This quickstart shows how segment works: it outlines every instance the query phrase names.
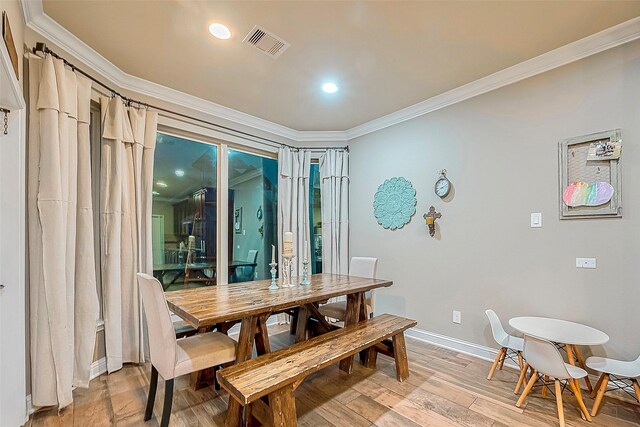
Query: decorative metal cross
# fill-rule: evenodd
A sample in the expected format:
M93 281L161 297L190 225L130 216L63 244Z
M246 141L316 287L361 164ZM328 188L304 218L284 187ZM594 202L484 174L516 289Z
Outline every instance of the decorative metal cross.
M434 206L431 206L426 214L422 215L425 220L428 227L430 236L433 237L435 233L435 220L441 218L442 214L436 211Z

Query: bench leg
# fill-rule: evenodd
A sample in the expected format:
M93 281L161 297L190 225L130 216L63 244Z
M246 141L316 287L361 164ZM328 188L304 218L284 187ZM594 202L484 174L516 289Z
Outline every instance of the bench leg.
M397 381L401 382L405 380L409 377L409 371L407 355L404 333L401 332L393 336L394 352L394 356L396 368Z
M362 359L365 367L368 368L372 369L376 367L377 354L377 350L375 346L372 346L365 350L365 355L363 359Z
M274 392L269 395L269 404L272 414L274 427L293 427L297 426L297 419L295 405L295 400L293 396L293 386L289 386Z

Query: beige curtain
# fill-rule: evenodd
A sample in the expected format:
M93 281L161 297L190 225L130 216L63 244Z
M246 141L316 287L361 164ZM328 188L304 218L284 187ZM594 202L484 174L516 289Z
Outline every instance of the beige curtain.
M307 253L310 254L309 228L309 188L310 166L310 150L293 150L288 147L281 147L278 156L279 173L278 178L278 244L281 252L283 245L283 232L290 231L294 233L293 251L296 258L293 263L292 276L302 274L302 265L305 241L307 246ZM279 257L279 268L282 268L282 258Z
M349 155L346 150L338 149L330 149L320 159L321 196L322 230L323 273L348 274L349 262Z
M103 97L101 101L102 139L101 164L101 235L102 281L107 369L109 373L119 370L127 362L140 363L144 361L144 343L141 304L136 276L137 271L152 274L151 210L152 196L153 160L157 128L157 113L125 106L120 97L109 98Z
M28 208L30 309L31 394L33 405L65 407L72 402L72 387L77 386L88 387L95 341L96 327L99 311L96 287L91 182L90 140L89 135L91 82L64 67L63 62L48 55L44 58L32 56L29 60L29 77Z

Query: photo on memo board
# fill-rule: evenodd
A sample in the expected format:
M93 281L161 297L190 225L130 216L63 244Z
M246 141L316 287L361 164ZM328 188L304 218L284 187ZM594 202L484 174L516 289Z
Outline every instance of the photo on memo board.
M559 195L560 219L616 217L622 217L621 171L622 147L621 129L607 131L570 138L559 142Z

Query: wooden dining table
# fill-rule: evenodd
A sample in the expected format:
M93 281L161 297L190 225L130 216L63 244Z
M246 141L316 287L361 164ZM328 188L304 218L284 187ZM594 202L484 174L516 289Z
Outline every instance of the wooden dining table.
M345 325L350 325L366 319L365 292L378 288L391 286L393 282L388 280L329 274L310 275L310 285L282 286L282 279L278 280L279 289L269 290L270 280L263 280L173 291L164 293L170 310L190 324L201 333L216 329L225 334L236 323L240 322L240 330L237 341L236 356L236 364L251 358L255 342L256 353L260 355L271 352L266 322L270 315L291 309L298 308L296 335L298 341L306 338L307 320L312 316L317 322L319 329L327 331L334 329L317 310L318 304L331 298L346 296L347 302ZM238 426L242 419L242 408L235 399L230 399L227 417L227 426ZM354 356L340 361L340 369L347 373L352 373ZM299 283L301 278L293 278L293 283Z

